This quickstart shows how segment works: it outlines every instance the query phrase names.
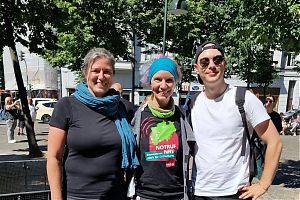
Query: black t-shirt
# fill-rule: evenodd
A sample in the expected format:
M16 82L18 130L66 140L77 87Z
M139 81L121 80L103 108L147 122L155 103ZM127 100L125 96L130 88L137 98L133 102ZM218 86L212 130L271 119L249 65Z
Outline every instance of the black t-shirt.
M63 189L69 197L78 197L88 199L99 199L103 200L120 199L126 199L124 180L124 174L121 168L122 152L122 146L120 136L113 120L91 109L76 99L74 96L62 98L56 105L51 118L50 125L67 131L67 148L64 165L64 180Z
M126 109L127 113L127 118L131 123L131 121L134 116L134 112L135 114L136 109L135 105L131 102L130 102L127 100L123 98L121 98L120 101L121 104L123 104L125 109Z
M141 167L138 172L137 183L137 195L145 198L154 199L166 199L170 200L183 198L184 189L182 163L182 148L180 122L180 112L177 107L174 115L169 118L163 119L153 116L149 108L147 106L142 113L141 118L141 123L140 150L139 154L141 163Z
M282 130L282 121L280 116L277 112L273 111L270 113L268 113L277 130L279 132L283 131Z

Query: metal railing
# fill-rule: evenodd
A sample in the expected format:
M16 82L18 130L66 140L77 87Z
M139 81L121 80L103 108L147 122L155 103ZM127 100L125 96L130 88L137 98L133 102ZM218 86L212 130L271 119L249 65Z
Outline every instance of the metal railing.
M42 200L46 200L50 199L49 185L47 180L46 167L46 160L22 160L20 161L4 161L0 162L0 200Z

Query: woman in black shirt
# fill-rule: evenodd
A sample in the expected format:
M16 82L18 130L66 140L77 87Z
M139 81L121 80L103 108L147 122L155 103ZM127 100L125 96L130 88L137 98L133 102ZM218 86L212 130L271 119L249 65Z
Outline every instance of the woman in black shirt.
M76 91L73 96L62 98L56 105L50 122L48 142L47 169L48 176L51 192L51 198L58 200L62 199L75 200L110 200L115 199L126 200L126 188L124 180L124 173L128 170L132 170L137 167L138 161L135 152L136 145L131 128L127 122L125 112L126 112L119 104L120 97L119 93L110 88L114 72L114 68L115 60L110 52L101 48L94 48L85 56L83 72L85 80L76 87ZM63 170L60 169L63 164Z

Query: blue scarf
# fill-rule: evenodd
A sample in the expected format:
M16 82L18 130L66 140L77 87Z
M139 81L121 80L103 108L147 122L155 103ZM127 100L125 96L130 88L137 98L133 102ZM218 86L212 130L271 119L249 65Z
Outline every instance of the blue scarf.
M121 109L118 110L119 106L120 97L119 92L112 89L108 91L106 95L100 98L95 96L91 94L86 83L82 81L76 88L74 95L78 100L92 109L108 117L114 116L116 126L120 135L122 143L122 163L121 167L124 169L130 168L131 169L135 169L139 163L136 153L136 141L130 125L127 123L126 116L123 110Z

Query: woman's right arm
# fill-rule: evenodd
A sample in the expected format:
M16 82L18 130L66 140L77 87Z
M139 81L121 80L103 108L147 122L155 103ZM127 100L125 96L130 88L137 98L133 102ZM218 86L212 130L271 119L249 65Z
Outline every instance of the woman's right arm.
M52 126L49 126L48 143L47 164L47 174L51 192L51 199L54 200L62 200L62 171L61 173L62 165L62 159L64 151L65 144L66 138L66 131Z
M6 110L10 110L14 107L16 107L17 101L13 102L13 103L9 105L10 104L6 104L5 107Z

